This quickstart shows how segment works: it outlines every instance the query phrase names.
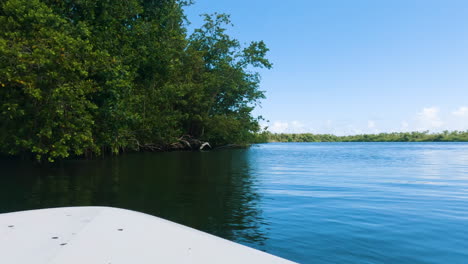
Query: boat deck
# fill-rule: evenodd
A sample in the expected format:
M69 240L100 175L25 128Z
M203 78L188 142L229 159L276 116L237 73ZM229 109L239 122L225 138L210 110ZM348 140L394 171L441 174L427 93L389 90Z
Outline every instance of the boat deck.
M111 264L182 263L202 264L258 263L279 264L294 263L287 260L187 227L153 216L128 210L106 207L71 207L65 208L48 209L0 214L0 263L5 264Z

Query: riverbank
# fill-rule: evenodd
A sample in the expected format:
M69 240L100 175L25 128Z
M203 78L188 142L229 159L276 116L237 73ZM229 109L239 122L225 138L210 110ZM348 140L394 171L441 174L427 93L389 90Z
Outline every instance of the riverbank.
M331 134L291 133L278 133L264 132L257 135L257 143L278 142L468 142L468 131L446 131L439 133L430 133L426 131L424 132L399 132L389 133L369 134L365 134L342 136L338 136Z

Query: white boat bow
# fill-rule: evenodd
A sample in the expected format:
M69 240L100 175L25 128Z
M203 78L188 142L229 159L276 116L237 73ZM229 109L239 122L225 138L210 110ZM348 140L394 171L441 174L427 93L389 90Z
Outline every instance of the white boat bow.
M144 264L148 263L209 264L251 263L286 264L292 262L188 227L153 216L128 210L106 207L68 207L64 208L46 209L0 214L0 263L5 264Z

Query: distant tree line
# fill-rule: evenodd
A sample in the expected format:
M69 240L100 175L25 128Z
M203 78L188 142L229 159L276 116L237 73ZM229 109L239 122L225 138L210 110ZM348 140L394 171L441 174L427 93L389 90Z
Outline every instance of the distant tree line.
M253 42L245 46L227 34L226 27L231 24L228 16L223 14L205 15L205 24L189 35L183 8L192 3L181 0L128 0L124 1L68 0L0 0L0 154L32 156L39 160L50 160L74 156L86 156L142 149L165 149L184 136L208 141L213 145L250 143L259 127L258 119L251 114L259 99L264 98L264 93L259 90L260 75L253 68L270 68L271 64L265 57L268 50L263 41Z
M439 133L429 133L428 131L420 132L398 132L390 133L368 134L364 134L344 136L338 136L330 134L312 134L308 133L296 134L274 133L266 131L256 135L256 143L277 142L468 142L468 131L446 131Z

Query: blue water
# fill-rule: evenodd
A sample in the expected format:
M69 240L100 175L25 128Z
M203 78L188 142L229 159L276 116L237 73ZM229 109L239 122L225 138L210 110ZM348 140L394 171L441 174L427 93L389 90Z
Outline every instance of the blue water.
M262 211L268 231L268 239L265 244L265 249L302 263L450 263L468 263L468 144L462 143L279 143L259 145L251 149L249 154L252 173L257 180L257 187L262 195Z
M397 263L402 264L433 263L468 264L468 143L274 143L255 145L249 149L202 152L138 153L92 160L70 160L47 166L38 166L26 161L0 159L0 213L48 207L102 205L131 209L161 217L301 263L339 263L360 264Z

